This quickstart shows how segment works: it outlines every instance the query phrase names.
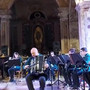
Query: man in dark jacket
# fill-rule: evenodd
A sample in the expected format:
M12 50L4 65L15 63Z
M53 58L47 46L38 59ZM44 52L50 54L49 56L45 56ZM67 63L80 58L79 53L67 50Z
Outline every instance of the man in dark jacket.
M90 87L90 55L89 55L86 47L84 47L80 49L80 54L82 57L85 63L85 66L87 67L84 67L78 70L78 68L75 70L74 71L72 74L73 82L74 82L73 85L76 87L74 88L78 88L80 85L80 83L77 84L77 80L79 83L79 75L83 74L83 78L88 84ZM77 77L77 78L76 79L76 77ZM76 85L77 86L75 86L75 85ZM89 88L89 90L90 90L90 89Z
M39 79L40 86L40 90L44 90L45 87L46 75L45 73L38 72L38 74L35 70L37 67L37 69L39 68L35 65L37 61L36 62L36 57L39 56L41 56L41 53L40 55L37 49L38 48L32 48L31 51L30 51L32 56L28 58L27 62L25 64L24 69L26 69L30 68L30 73L26 76L26 80L27 84L29 90L34 90L33 84L33 80Z

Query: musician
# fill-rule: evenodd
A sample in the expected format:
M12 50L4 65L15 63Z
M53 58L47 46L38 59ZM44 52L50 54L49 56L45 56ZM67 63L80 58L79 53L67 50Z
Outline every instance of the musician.
M4 68L2 63L0 63L0 67L2 78L3 79L4 79L3 72L3 68ZM0 56L1 58L4 57L4 53L3 55L1 52L0 50Z
M83 47L82 49L81 47L80 54L83 58L85 62L87 67L83 67L85 68L79 70L75 70L72 74L73 81L76 82L74 83L73 84L77 83L78 80L79 82L79 74L80 76L83 72L84 77L83 75L84 80L88 83L89 87L90 85L90 65L89 67L90 63L90 55L89 55L86 47ZM79 86L80 84L81 83L76 84ZM78 78L76 78L77 76ZM90 90L90 88L88 89ZM84 69L84 70L83 71L83 69Z
M88 53L86 48L82 48L80 52L81 52L81 54L86 62L87 65L86 66L88 65L88 70L85 71L87 72L84 72L83 77L85 78L83 78L87 83L89 86L89 90L90 90L90 55Z
M8 70L7 66L8 58L2 53L0 51L0 59L1 59L0 63L0 67L2 78L3 80L5 78L4 73L5 73L8 78ZM5 59L7 58L7 60ZM5 62L5 60L6 60L6 61Z
M73 83L71 79L72 79L71 76L72 78L72 74L74 66L73 67L74 63L72 60L70 55L76 53L76 49L75 48L71 48L71 50L70 48L68 54L70 58L70 61L66 62L65 66L66 65L65 67L67 67L63 69L63 74L66 84L63 85L65 85L69 84L67 85L72 86ZM74 86L73 85L73 87L74 87Z
M45 81L46 81L46 74L44 73L39 72L37 73L37 72L35 72L35 66L33 66L35 63L36 62L36 56L40 56L41 54L39 54L38 50L37 50L37 48L34 48L34 47L31 50L30 52L31 52L31 54L32 56L27 59L27 62L25 63L24 69L29 68L30 67L30 73L26 76L26 82L27 82L27 85L29 90L34 90L33 83L32 81L37 79L39 79L39 83L40 83L40 90L44 90L44 87L45 87ZM34 63L34 64L33 63ZM31 66L31 67L30 66Z
M14 78L15 71L16 71L20 70L20 66L12 66L12 67L8 69L9 76L10 78L10 82L14 82L15 81ZM11 60L19 60L19 58L21 62L22 60L22 59L19 54L18 52L14 52L13 57L12 56Z
M58 70L58 68L59 58L55 55L53 51L52 52L51 50L50 55L47 59L48 66L50 66L47 68L51 70L52 77L53 75L53 80L55 80L55 72L53 71ZM48 69L48 71L49 71L49 70ZM48 75L48 77L49 77L49 76Z

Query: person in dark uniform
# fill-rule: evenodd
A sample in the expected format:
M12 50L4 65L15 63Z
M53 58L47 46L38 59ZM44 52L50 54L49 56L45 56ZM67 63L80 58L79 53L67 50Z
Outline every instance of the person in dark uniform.
M75 71L72 73L73 82L73 85L76 85L76 89L77 88L80 86L79 77L82 73L83 74L83 78L88 84L90 86L90 55L89 55L86 47L84 47L80 49L80 54L83 58L83 60L84 60L86 64L85 63L86 67L84 67L79 70L75 69L77 70L73 70ZM90 90L90 88L89 86L89 90ZM78 83L77 84L77 82L78 82Z
M49 65L48 70L49 68L53 77L52 78L54 81L55 79L55 70L56 70L60 69L58 68L59 58L59 57L55 55L53 51L52 52L51 50L50 55L47 59L48 67Z
M70 59L66 64L68 65L64 67L67 67L63 69L63 75L66 83L63 84L65 85L69 84L67 85L72 86L73 82L72 81L72 74L74 66L73 67L74 64L70 56L72 54L76 53L76 52L75 48L70 48L72 49L69 49L68 55Z
M38 49L33 47L30 52L31 52L31 54L32 56L28 58L25 64L24 69L26 69L30 68L30 73L26 76L26 80L27 84L29 90L34 90L33 84L33 80L39 80L40 86L40 90L44 90L45 86L46 77L47 77L45 73L43 72L44 73L38 72L38 73L33 71L35 71L35 66L34 65L36 61L36 57L38 56L42 56L43 55L39 54L38 50L36 50ZM31 66L33 67L30 67Z
M19 66L13 66L9 68L8 71L10 79L10 82L15 82L14 77L15 71L20 71L21 67ZM16 59L14 60L19 60L19 58L21 63L22 59L18 52L14 52L12 59L12 60Z
M6 56L2 53L0 53L0 67L2 78L3 80L5 77L4 72L8 78L8 69L7 65L8 59L9 57Z
M2 69L4 69L2 61L0 63L0 67L2 79L4 79L4 74L3 76L4 70ZM2 58L4 56L1 52L0 54L0 58Z

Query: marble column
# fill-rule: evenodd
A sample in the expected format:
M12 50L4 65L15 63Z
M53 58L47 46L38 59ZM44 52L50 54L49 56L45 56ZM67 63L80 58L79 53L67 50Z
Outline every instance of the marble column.
M1 21L1 29L0 33L1 35L0 34L1 38L1 48L3 46L7 46L8 48L8 52L7 50L9 56L10 43L9 36L10 38L9 32L10 34L9 29L9 24L10 20L8 19L10 19L10 15L0 15Z
M77 6L76 4L76 9L78 13L78 17L79 31L79 38L80 48L85 47L87 47L89 54L90 52L90 1L83 1L83 2L78 4Z

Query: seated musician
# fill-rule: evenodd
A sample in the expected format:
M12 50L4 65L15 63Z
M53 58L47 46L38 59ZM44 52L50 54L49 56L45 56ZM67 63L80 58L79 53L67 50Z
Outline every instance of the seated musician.
M84 67L84 68L79 70L75 70L72 75L73 80L73 84L76 84L76 82L77 84L78 87L80 84L80 83L77 83L78 81L79 82L79 77L77 77L83 73L84 77L84 79L88 84L90 87L90 65L89 67L90 63L90 55L89 55L86 47L83 47L82 49L81 47L80 54L83 58L86 63L86 66L88 67ZM88 89L90 90L90 88ZM84 69L84 70L83 71L83 69Z
M0 67L2 78L3 79L4 78L3 73L3 65L4 64L0 63ZM1 53L2 52L0 50L0 57L3 57L5 55Z
M72 82L71 78L72 80L71 76L72 78L72 73L74 66L73 67L74 64L70 56L70 54L74 54L76 52L75 48L71 48L71 50L70 48L68 54L70 58L70 61L66 62L67 66L64 67L67 67L63 69L63 74L66 84L65 85L69 84L67 85L72 86Z
M38 79L39 79L40 86L40 90L44 90L46 78L46 74L43 72L44 73L38 72L39 73L35 72L35 68L38 66L35 65L34 67L34 65L36 61L36 56L41 56L41 53L40 55L37 49L38 48L32 48L31 51L30 51L32 56L28 58L26 63L25 64L24 69L30 68L30 72L26 77L26 79L27 85L29 90L34 90L33 83L32 81ZM31 66L32 67L30 67L30 66ZM38 68L37 67L37 69L38 69Z
M5 60L6 58L5 54L1 53L1 50L0 53L0 60L1 58L0 63L0 67L2 78L3 80L5 77L4 72L6 75L7 77L8 75L8 68L6 66L8 60L8 58L6 62Z
M12 67L8 69L9 76L10 78L10 82L14 82L15 81L14 78L15 71L16 71L20 70L20 66L12 66ZM13 56L11 60L19 60L19 58L21 62L22 60L22 59L18 53L19 52L14 52Z
M50 66L47 68L51 70L52 77L53 75L53 80L55 80L55 70L59 70L58 69L59 58L55 55L53 51L52 52L51 50L50 55L47 59L48 66Z

